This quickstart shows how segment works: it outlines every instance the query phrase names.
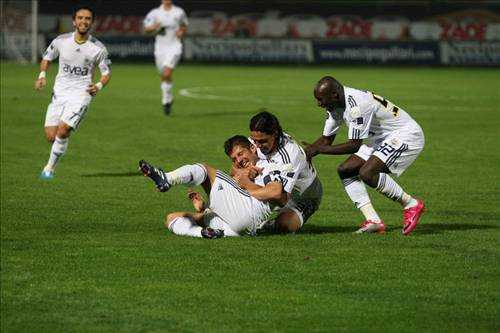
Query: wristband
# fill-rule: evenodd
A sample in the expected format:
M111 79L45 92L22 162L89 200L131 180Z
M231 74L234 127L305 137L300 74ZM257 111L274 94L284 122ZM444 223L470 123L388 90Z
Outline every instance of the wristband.
M103 88L103 84L99 81L99 82L95 84L95 85L97 89L97 90L101 90Z
M41 71L38 77L38 79L45 79L46 77L46 71Z

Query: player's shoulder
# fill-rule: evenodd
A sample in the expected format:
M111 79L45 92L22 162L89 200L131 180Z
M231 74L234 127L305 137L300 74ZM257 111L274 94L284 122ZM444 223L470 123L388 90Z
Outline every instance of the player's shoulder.
M373 103L373 100L371 92L363 90L346 87L345 86L344 90L346 105L346 110L349 112L355 111L356 112L369 112Z
M104 44L99 40L95 37L90 35L89 42L96 47L101 50L106 50L106 48Z
M347 87L344 87L344 93L346 101L346 105L350 107L360 106L369 102L370 97L370 93L369 92L364 90Z
M73 32L69 32L67 33L61 34L55 37L54 40L58 42L68 40L72 38L73 36Z
M184 9L176 5L173 5L172 8L175 12L181 13L185 13Z
M161 12L162 8L162 5L161 4L160 6L153 8L150 10L149 11L146 15L146 17L154 16Z
M300 147L298 143L290 136L287 134L285 132L281 139L277 149L278 154L280 155L283 161L284 162L288 163L296 158L300 153L301 148Z

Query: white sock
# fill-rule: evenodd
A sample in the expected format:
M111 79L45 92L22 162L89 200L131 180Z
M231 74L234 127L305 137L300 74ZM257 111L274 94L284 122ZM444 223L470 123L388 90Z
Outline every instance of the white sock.
M370 202L360 207L360 211L361 211L365 218L365 220L370 220L376 223L380 223L381 221L380 217L379 217L374 208L371 202Z
M56 136L54 143L52 145L51 151L50 153L48 162L44 169L44 170L49 171L53 171L55 168L57 163L62 156L66 151L68 146L69 140L69 138L60 138Z
M402 197L404 192L402 188L388 175L384 173L379 173L379 180L376 189L378 192L395 201L399 201Z
M202 184L208 176L206 168L201 164L195 164L193 165L185 165L181 167L170 172L166 172L167 180L171 185L181 185L194 186Z
M171 103L173 98L172 97L172 89L173 85L171 82L163 81L161 82L162 100L162 105L169 103Z
M360 208L370 202L370 197L369 199L368 193L364 184L361 180L359 176L355 176L350 178L342 179L345 189L348 195L357 208Z
M411 208L417 206L418 202L410 195L405 192L403 192L403 194L399 200L398 201L404 208L405 209Z
M194 221L190 218L184 217L176 217L170 224L168 228L171 232L177 235L184 236L198 237L200 238L202 237L201 233L202 227L200 226Z

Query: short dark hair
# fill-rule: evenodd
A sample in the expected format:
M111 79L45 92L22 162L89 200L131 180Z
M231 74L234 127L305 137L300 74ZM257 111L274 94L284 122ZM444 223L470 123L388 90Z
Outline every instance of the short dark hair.
M94 10L90 7L85 5L82 5L75 7L72 14L72 19L74 20L76 19L76 15L78 11L83 10L87 10L91 12L92 16L92 22L94 21L95 17Z
M224 141L224 150L227 156L230 156L231 153L234 147L234 146L238 145L244 148L249 149L251 149L250 148L252 144L248 139L247 137L240 135L236 135Z
M278 139L283 136L283 131L276 116L267 111L263 111L255 115L250 121L250 131L255 131L264 133L269 134L277 134Z

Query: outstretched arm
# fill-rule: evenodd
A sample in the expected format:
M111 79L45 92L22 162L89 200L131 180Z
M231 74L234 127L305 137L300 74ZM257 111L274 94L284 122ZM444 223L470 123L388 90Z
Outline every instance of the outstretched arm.
M360 139L350 139L346 142L342 143L330 146L331 145L326 145L318 146L318 153L321 154L327 154L336 155L351 154L355 153L358 151L362 144L362 140Z
M40 73L37 80L35 82L35 88L36 90L40 90L43 89L46 84L46 73L48 69L50 62L47 60L43 59L40 64Z
M315 156L320 153L320 149L321 150L323 146L330 146L333 142L335 138L335 134L331 136L325 136L323 135L317 139L314 143L310 144L304 141L300 142L304 146L304 150L309 161Z

